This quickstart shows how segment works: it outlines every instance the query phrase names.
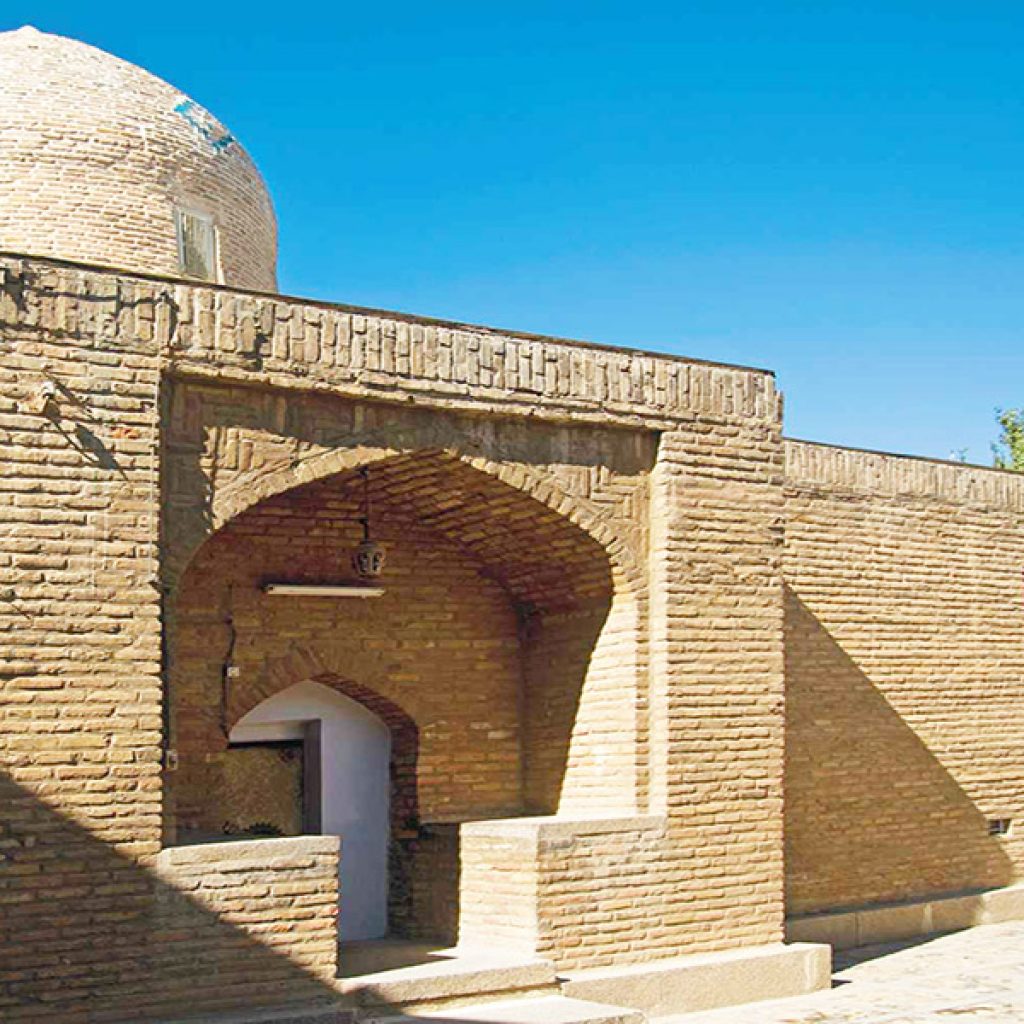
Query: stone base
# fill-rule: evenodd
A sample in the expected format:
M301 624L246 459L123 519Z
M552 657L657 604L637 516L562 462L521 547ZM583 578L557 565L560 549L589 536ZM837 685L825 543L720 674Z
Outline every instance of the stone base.
M730 1005L806 994L829 987L831 975L831 951L827 945L802 943L789 945L778 944L710 954L696 954L623 967L603 968L574 972L564 977L562 993L574 998L633 1008L652 1016L709 1010Z
M828 943L835 949L844 949L867 944L900 940L931 934L961 930L977 925L1024 919L1024 884L987 891L898 904L880 904L852 910L806 915L788 919L786 924L787 938L795 942Z
M710 954L695 954L622 967L590 969L556 976L549 962L505 963L487 954L461 950L447 963L423 964L338 981L339 999L336 1005L201 1018L219 1024L402 1024L419 1020L455 1020L485 1024L640 1024L647 1019L810 993L830 986L831 954L828 946L817 944L774 945Z

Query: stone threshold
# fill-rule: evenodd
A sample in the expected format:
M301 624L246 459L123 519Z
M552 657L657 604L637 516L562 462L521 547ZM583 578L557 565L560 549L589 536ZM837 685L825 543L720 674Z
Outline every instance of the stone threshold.
M611 1006L556 995L552 996L464 1006L454 1011L445 1010L438 1012L369 1018L360 1024L415 1024L418 1020L435 1024L645 1024L647 1019L642 1012L621 1007Z
M217 868L228 862L259 867L281 858L322 854L338 854L341 837L329 835L302 835L291 837L269 837L245 838L234 836L217 836L183 844L166 847L156 855L156 868L200 868L206 866Z
M460 834L465 837L486 836L499 838L518 837L545 840L571 839L585 836L638 831L667 827L665 815L640 815L627 813L619 816L604 815L599 817L559 815L520 817L466 821L460 825Z

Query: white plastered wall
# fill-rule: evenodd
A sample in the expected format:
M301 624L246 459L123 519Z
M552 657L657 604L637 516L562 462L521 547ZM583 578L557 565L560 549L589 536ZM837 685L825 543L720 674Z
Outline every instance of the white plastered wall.
M296 684L262 702L238 722L230 734L231 742L255 742L302 738L304 722L321 721L322 832L342 836L340 871L340 938L348 940L383 937L387 928L387 853L389 826L389 769L390 735L384 723L364 706L318 683L310 681Z

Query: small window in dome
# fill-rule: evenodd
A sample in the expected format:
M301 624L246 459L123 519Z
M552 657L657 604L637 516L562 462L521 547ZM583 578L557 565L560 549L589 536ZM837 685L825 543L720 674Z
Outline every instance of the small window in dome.
M180 209L176 210L176 222L180 269L185 276L214 282L217 278L216 266L217 246L216 230L212 216L195 211Z

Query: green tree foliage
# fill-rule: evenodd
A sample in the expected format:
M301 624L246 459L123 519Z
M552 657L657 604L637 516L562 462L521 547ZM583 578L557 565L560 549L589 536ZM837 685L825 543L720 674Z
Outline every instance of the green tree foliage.
M992 445L995 467L1024 473L1024 409L1010 409L1008 410L997 410L996 418L1000 428L1000 436L998 441Z

